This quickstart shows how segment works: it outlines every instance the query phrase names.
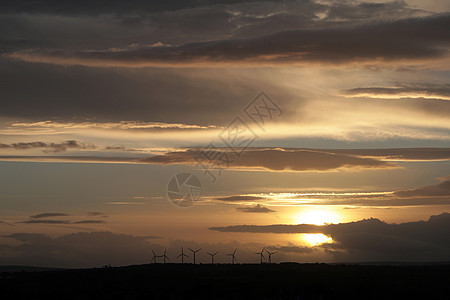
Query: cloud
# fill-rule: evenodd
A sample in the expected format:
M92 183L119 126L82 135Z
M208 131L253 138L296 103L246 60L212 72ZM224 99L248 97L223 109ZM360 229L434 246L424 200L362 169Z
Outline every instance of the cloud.
M217 154L227 153L228 159L228 164L223 163L220 167L241 169L245 168L252 168L276 171L324 171L347 170L387 169L398 167L393 161L428 160L450 160L450 148L404 148L382 149L314 149L292 148L248 148L239 159L226 148L217 148ZM198 165L198 157L202 163L214 165L213 161L201 160L203 156L201 148L189 148L183 151L167 152L161 155L145 157L81 156L0 156L0 161L46 161L108 163L151 164L185 164ZM250 196L229 196L220 198L216 200L230 201L263 200L255 198L247 198Z
M448 179L438 184L434 185L427 186L415 189L406 190L402 191L397 191L394 193L396 196L403 197L443 197L450 196L450 178L446 178Z
M260 204L256 204L255 206L249 206L237 207L236 210L241 212L250 213L268 213L275 212L275 210L270 209Z
M104 217L108 217L108 216L100 212L92 211L94 212L88 212L88 216L98 217L99 216Z
M33 224L69 224L72 222L65 220L38 220L34 219L32 220L28 220L20 222L20 223Z
M55 238L51 238L43 234L17 233L5 236L24 243L16 246L10 246L8 251L0 255L0 263L5 265L8 260L10 264L17 264L68 267L79 267L98 266L110 264L120 265L142 263L150 261L151 245L148 241L148 237L138 237L130 235L119 234L115 234L108 232L81 232L62 236Z
M135 0L129 1L127 5L123 5L120 1L100 1L85 3L75 0L71 0L62 2L56 1L48 1L19 0L12 2L1 2L0 7L4 13L17 13L48 14L67 15L82 14L95 16L105 14L123 14L150 13L185 9L226 3L252 2L256 0L231 0L195 0L173 1L168 2L162 1L149 1Z
M268 170L281 171L285 170L298 171L327 171L339 169L378 168L389 168L396 167L392 164L374 159L341 154L327 153L326 151L305 149L285 149L276 148L272 149L247 149L239 159L233 158L233 153L228 153L230 162L229 167L234 168L248 167L249 168L263 168ZM162 155L141 159L142 163L177 164L198 164L197 158L202 158L202 150L188 150L186 151L172 152ZM219 154L222 152L212 151ZM228 151L224 147L223 151ZM203 162L208 164L208 161Z
M434 84L417 83L413 84L402 84L392 87L365 87L355 88L344 91L344 95L352 97L383 98L388 99L414 98L425 99L429 99L450 100L450 84Z
M365 157L376 157L380 159L395 160L401 161L404 160L406 161L411 160L446 160L450 159L450 148L391 148L389 149L328 149L322 151L327 151L331 153L354 155Z
M70 216L69 214L63 213L40 213L42 214L38 214L30 216L30 218L37 219L51 217L63 217Z
M203 67L209 65L235 64L241 66L246 63L251 64L286 65L312 63L338 64L352 62L361 62L411 60L418 60L442 58L448 54L448 42L450 15L440 15L430 17L409 19L352 27L347 27L332 29L298 30L284 31L264 36L245 39L231 39L188 43L178 46L148 47L148 46L110 51L106 50L71 51L47 49L27 50L17 51L6 56L26 61L68 65L103 66L139 67L150 66L162 66Z
M152 256L152 250L158 254L167 249L167 254L173 262L178 262L177 257L182 246L187 247L204 249L197 256L197 262L210 263L210 258L205 251L221 251L216 257L216 262L228 262L230 258L224 254L232 252L235 248L239 248L237 255L240 261L257 262L257 257L252 253L262 245L253 243L243 244L235 241L227 243L212 243L192 241L169 240L168 244L163 245L153 243L160 237L151 235L137 236L107 232L77 232L79 233L68 234L53 238L43 234L31 233L16 233L5 236L14 240L13 245L0 245L0 265L18 265L60 267L72 267L76 268L101 266L110 264L116 266L150 263ZM186 261L192 260L191 255ZM17 241L22 243L17 245Z
M106 223L105 221L99 220L81 220L83 221L78 221L72 223L74 224L93 224Z
M193 1L189 0L164 2L158 1L131 1L125 6L119 2L101 1L94 3L85 3L78 1L42 1L21 0L0 3L0 25L2 38L0 45L0 51L4 51L31 48L102 49L115 49L128 46L134 48L137 40L144 45L154 46L160 44L178 44L195 41L208 41L234 37L254 37L278 31L302 28L318 28L377 22L381 20L392 20L430 14L409 7L402 0L375 4L352 2L320 2L311 0L293 1ZM102 39L94 38L102 35Z
M233 195L235 196L231 196L215 198L217 200L229 202L233 202L250 201L254 201L263 200L266 198L264 197L255 196L237 195Z
M6 149L25 150L39 148L44 148L42 151L46 153L53 153L64 152L69 149L95 149L95 145L80 143L74 140L70 140L60 143L55 143L33 142L22 142L10 144L0 144L0 149Z
M131 130L147 130L170 129L207 129L217 127L213 125L205 126L186 124L168 123L156 122L145 122L131 121L109 122L66 122L44 121L38 122L18 122L11 124L11 127L16 128L30 128L34 129L43 128L66 129L81 129L96 128L110 130L110 129ZM68 141L64 143L71 144L77 143L74 141ZM43 145L47 144L42 143Z
M334 243L328 243L320 246L334 255L336 260L359 261L427 261L431 260L438 261L445 261L449 259L450 247L450 213L444 213L440 215L432 216L426 221L421 221L397 224L389 224L376 219L369 219L356 222L325 225L267 225L263 226L253 225L243 225L223 227L213 227L209 229L221 232L275 233L322 233L332 237ZM288 248L287 251L297 250Z

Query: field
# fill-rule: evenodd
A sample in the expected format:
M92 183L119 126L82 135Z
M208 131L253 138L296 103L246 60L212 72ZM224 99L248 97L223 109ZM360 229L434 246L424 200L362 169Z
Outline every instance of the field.
M4 272L0 274L0 288L2 299L448 299L450 292L450 265L408 266L382 266L307 264L292 264L255 265L249 264L237 265L223 264L210 265L174 264L156 264L122 267L67 270Z

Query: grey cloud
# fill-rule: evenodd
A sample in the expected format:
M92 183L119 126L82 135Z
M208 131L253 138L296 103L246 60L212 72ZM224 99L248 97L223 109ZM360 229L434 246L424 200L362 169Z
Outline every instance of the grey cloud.
M114 266L149 263L152 257L152 249L159 255L167 246L167 255L175 262L181 246L195 248L209 249L222 252L216 256L216 262L229 262L228 257L223 254L232 251L239 246L238 256L241 261L256 261L255 255L252 254L255 247L261 247L258 245L241 244L237 242L212 244L189 241L169 240L169 245L153 244L154 240L160 238L156 236L137 236L107 232L80 232L53 238L43 234L17 233L5 236L23 243L19 245L0 245L0 265L18 265L60 267L72 267L76 268L101 266L110 264ZM203 251L197 257L197 261L206 263L211 260Z
M415 189L406 190L402 191L397 191L396 190L395 195L402 197L443 197L450 196L450 178L446 178L448 179L438 184L434 185L427 186Z
M9 61L0 58L0 81L2 85L2 100L0 104L0 116L10 118L40 121L47 120L82 122L93 119L97 123L119 121L143 121L205 125L222 125L228 123L236 113L244 108L243 101L250 102L260 92L259 85L253 82L260 72L244 75L216 70L125 69L111 69L55 66L42 64L31 64ZM301 106L302 97L294 96L267 79L261 79L266 91L283 107L295 102Z
M265 226L247 225L223 227L213 227L209 229L224 232L276 233L322 233L333 237L334 243L323 244L322 248L333 254L337 260L368 261L384 261L388 260L401 261L414 260L412 261L429 260L431 256L436 261L444 261L449 259L450 247L450 213L444 213L440 215L430 217L428 221L422 221L397 224L388 224L377 219L370 219L356 222L318 226L319 225L269 225Z
M48 1L19 0L15 1L1 1L0 8L4 13L26 13L49 14L55 14L70 15L77 14L98 15L111 13L118 14L123 14L152 12L157 12L177 10L198 7L220 4L231 4L243 2L256 2L261 0L195 0L161 1L131 0L126 3L119 1L102 0L93 2L89 1L80 1L72 0L60 2L52 0Z
M378 97L382 98L387 96L392 97L401 97L418 98L422 97L446 100L450 100L450 84L443 84L421 83L411 83L409 84L399 84L394 87L363 87L355 88L344 91L345 95L357 96L366 97Z
M119 265L134 264L147 262L151 259L150 255L152 247L147 241L147 237L139 237L128 235L115 234L108 232L81 232L62 236L55 238L51 238L45 235L41 234L17 233L7 236L24 243L16 246L10 246L9 249L0 255L0 263L3 264L17 264L68 267L90 267L110 264Z
M34 242L44 240L50 240L50 238L44 234L32 233L13 233L15 234L7 235L2 236L12 238L18 241L23 242Z
M64 220L41 220L31 219L33 220L29 220L21 222L19 223L34 224L70 224L70 221Z
M341 63L352 61L361 61L377 59L388 61L403 59L426 59L443 57L447 54L450 16L445 14L431 17L417 18L347 28L285 31L260 37L244 39L234 39L189 43L180 46L166 47L144 47L113 51L79 51L69 52L61 50L30 50L13 53L8 56L20 59L63 64L136 66L151 65L178 65L187 66L192 63L197 64L201 62L215 63L252 62L259 63L300 63L304 62Z
M63 213L40 213L42 214L38 214L30 216L30 218L37 219L51 217L63 217L70 216L69 214Z
M20 222L20 223L29 224L95 224L106 223L105 221L99 220L88 220L74 221L74 222L66 220L48 220L30 219L32 220L28 220Z
M257 150L246 150L239 159L232 159L231 167L257 167L279 171L283 170L302 171L327 171L342 168L389 168L395 166L389 163L373 159L340 154L327 153L326 151L302 149L289 150L279 149L261 149ZM188 150L181 152L172 152L162 155L142 159L141 162L145 163L176 164L197 163L195 157L201 157L201 150Z
M279 234L292 233L324 233L325 229L325 226L319 225L302 224L296 225L288 225L280 224L278 225L236 225L224 227L210 227L209 229L214 231L223 232L237 232L260 233L275 233Z
M344 154L371 157L378 157L386 159L399 160L443 160L450 159L450 148L391 148L387 149L332 149L322 150L332 153Z
M238 160L225 148L217 148L222 153L227 153L230 161L229 168L261 168L278 171L284 170L299 171L329 171L339 169L395 168L397 165L385 160L401 161L406 160L450 160L450 148L409 148L375 149L327 149L277 148L248 148ZM183 151L171 152L146 158L132 157L88 156L0 156L0 160L9 161L62 161L85 162L121 163L180 164L198 164L196 157L202 157L200 148L193 148ZM244 196L237 195L233 196L220 197L216 200L227 201L243 201L264 200L256 196Z
M276 211L271 209L270 209L260 204L257 204L253 206L249 206L237 207L236 210L241 212L250 213L271 213Z
M97 216L106 217L108 216L100 212L92 211L94 212L88 212L88 216L92 216L96 217Z
M262 200L266 199L264 197L254 196L238 195L234 195L236 196L233 196L221 197L215 199L217 200L229 202L233 202L250 201L255 201Z
M282 252L293 253L300 253L298 254L310 253L314 251L317 251L321 248L319 247L310 247L298 246L291 244L292 245L284 246L271 246L267 247L268 249L273 251L273 250Z
M72 223L74 224L95 224L106 223L105 221L99 220L81 220L83 221L78 221Z
M95 149L95 145L80 143L74 140L69 140L61 143L56 143L34 142L22 142L10 144L0 144L0 148L7 149L23 150L39 148L43 148L42 152L51 153L65 152L69 149Z
M397 1L375 4L340 2L319 3L311 0L291 1L220 1L131 1L125 5L118 1L98 1L94 3L83 1L16 1L0 3L0 25L1 30L0 50L7 51L16 49L37 48L94 49L123 47L137 42L150 45L159 42L166 44L178 44L187 42L223 39L231 36L240 37L253 37L278 31L305 28L321 28L329 26L338 26L425 15L424 13L408 7L405 2Z

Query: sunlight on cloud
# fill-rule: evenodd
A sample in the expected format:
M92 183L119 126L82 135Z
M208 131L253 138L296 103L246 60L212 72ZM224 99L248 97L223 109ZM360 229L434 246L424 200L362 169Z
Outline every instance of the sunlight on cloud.
M316 246L321 245L327 243L333 243L333 239L330 237L326 235L319 233L315 234L299 234L299 239L302 244L305 244L309 246Z

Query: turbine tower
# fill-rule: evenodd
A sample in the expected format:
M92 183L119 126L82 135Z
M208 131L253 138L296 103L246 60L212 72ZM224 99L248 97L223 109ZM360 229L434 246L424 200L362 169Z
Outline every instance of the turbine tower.
M231 256L232 262L233 265L237 260L235 256L235 254L237 250L237 248L236 248L233 253L232 253L226 255Z
M164 253L161 257L163 258L163 263L165 264L166 263L166 259L170 261L169 257L167 257L166 253L166 249L164 249Z
M181 249L181 254L177 256L177 258L181 257L182 264L184 264L184 257L188 257L188 255L184 254L184 250L182 246Z
M218 252L213 253L213 254L208 252L207 254L211 256L211 264L214 264L214 257Z
M194 250L190 248L188 248L191 252L192 250L193 256L193 263L196 264L196 253L202 249L200 248L196 250Z
M265 247L260 251L262 252L253 253L259 255L260 255L260 264L263 264L263 259L265 259L265 257L263 253L264 253L265 249Z
M269 264L272 263L271 258L272 255L278 252L269 252L268 250L264 250L268 253L268 258Z

